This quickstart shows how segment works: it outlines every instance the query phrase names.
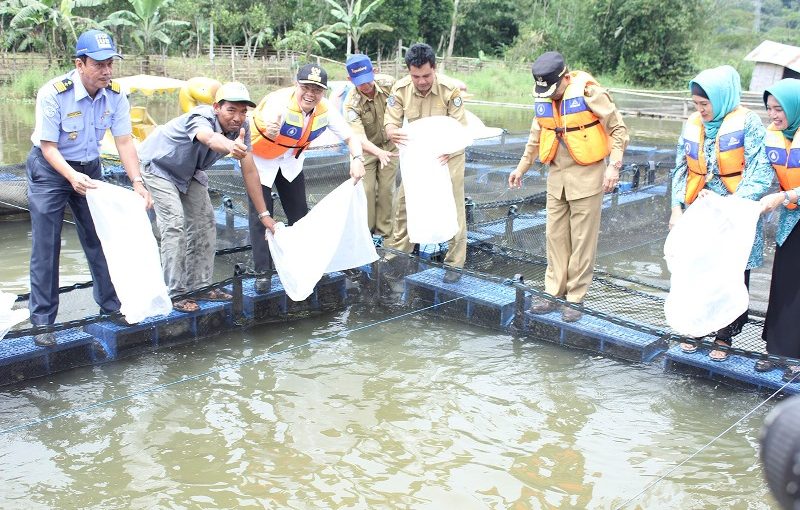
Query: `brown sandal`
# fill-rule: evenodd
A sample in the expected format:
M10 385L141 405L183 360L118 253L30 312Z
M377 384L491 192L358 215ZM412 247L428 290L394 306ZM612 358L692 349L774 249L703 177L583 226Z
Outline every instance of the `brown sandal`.
M713 361L718 362L722 362L727 360L729 354L728 351L718 350L720 349L715 349L709 352L709 358ZM724 342L717 339L714 343L721 346L730 347L728 344Z
M197 299L205 301L231 301L234 297L221 289L212 289L198 296L197 295Z
M183 299L173 302L173 308L178 311L186 313L194 312L199 310L199 306L194 300L190 299Z

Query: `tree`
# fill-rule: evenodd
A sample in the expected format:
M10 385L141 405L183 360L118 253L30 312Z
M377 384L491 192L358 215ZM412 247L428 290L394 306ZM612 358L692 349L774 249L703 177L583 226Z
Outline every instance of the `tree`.
M343 33L347 35L347 46L346 53L351 55L351 40L354 47L352 52L359 53L359 41L362 35L374 31L393 31L392 27L382 23L365 21L369 16L371 11L386 0L373 0L365 9L361 9L361 0L346 0L346 9L334 0L324 0L332 6L331 15L340 20L329 27L331 31L337 33Z
M377 31L365 34L360 44L360 50L367 54L367 49L383 56L388 55L392 56L398 45L398 41L402 41L405 47L420 40L427 40L429 35L420 33L421 22L423 18L438 10L435 5L437 1L447 2L451 0L425 0L426 9L423 13L420 0L386 0L377 6L373 12L375 18L394 28L393 32ZM450 16L444 16L444 27L448 26Z
M276 43L277 48L289 49L304 52L306 61L314 50L321 52L323 46L332 49L336 46L330 41L339 39L339 36L332 32L329 26L320 27L315 30L309 22L299 22L293 29L286 32L283 38Z
M107 0L14 0L5 5L8 14L14 14L9 23L12 45L18 49L24 50L36 44L38 39L51 60L55 54L62 55L68 55L77 40L78 31L76 27L85 27L97 25L93 20L78 16L72 12L76 8L99 6Z
M703 17L702 9L697 2L684 2L680 0L604 0L595 3L592 17L595 28L594 37L596 42L603 41L584 56L597 62L600 71L616 72L619 78L630 82L648 85L658 85L672 83L677 79L687 77L693 70L690 59L693 39L701 35L696 29L696 20Z
M128 0L134 10L120 10L113 13L101 24L115 27L126 27L131 29L131 36L138 47L141 54L146 55L155 53L157 42L167 46L173 42L168 33L173 29L190 27L188 22L170 19L161 19L160 10L170 0Z

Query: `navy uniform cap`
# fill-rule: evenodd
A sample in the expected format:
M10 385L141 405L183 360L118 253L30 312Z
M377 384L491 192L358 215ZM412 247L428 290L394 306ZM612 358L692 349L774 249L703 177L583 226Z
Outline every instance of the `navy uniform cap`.
M299 68L296 79L298 83L317 85L324 89L327 89L327 73L322 67L316 64L307 64Z
M559 52L551 51L543 54L536 59L532 66L532 73L535 81L534 96L542 98L548 98L554 94L559 83L566 73L566 67L563 56Z

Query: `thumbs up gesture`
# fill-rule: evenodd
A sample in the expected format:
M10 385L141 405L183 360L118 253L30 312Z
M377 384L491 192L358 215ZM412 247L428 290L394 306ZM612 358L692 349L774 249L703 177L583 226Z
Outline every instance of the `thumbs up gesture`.
M241 160L246 156L247 152L247 146L244 139L245 135L245 130L242 126L239 131L238 137L232 141L231 145L230 154L234 159Z

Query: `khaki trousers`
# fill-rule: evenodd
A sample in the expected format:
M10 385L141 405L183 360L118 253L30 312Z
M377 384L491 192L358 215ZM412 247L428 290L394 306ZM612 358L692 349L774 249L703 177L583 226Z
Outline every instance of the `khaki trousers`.
M466 260L466 244L467 236L466 219L464 203L464 181L465 155L461 153L450 157L448 166L452 184L452 190L456 207L459 229L453 238L448 241L448 249L444 263L457 268L463 268ZM412 252L414 244L408 239L406 206L404 188L401 183L398 194L397 209L391 241L387 243L388 247L408 253Z
M597 248L603 196L602 192L584 198L568 201L562 187L560 198L548 193L547 198L547 206L546 243L548 264L545 276L545 292L553 296L566 297L567 301L575 303L582 302L592 281L593 271Z
M397 168L397 158L392 158L390 164L381 169L379 158L369 155L366 160L365 167L366 174L363 178L363 185L367 199L368 211L368 221L370 232L388 239L392 236L392 212L393 198Z

